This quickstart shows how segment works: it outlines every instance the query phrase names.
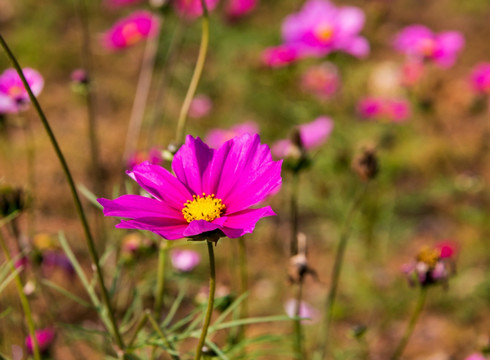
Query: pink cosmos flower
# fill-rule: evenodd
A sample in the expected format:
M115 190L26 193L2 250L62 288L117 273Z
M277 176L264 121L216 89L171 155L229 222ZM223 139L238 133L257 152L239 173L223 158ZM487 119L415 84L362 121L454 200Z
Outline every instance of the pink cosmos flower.
M257 4L257 0L229 0L226 9L226 15L228 19L232 21L242 17L250 13L255 8Z
M472 87L476 92L486 94L490 94L490 63L481 63L476 66L473 69L470 76L470 82Z
M264 65L274 68L281 67L285 66L295 61L300 58L298 49L293 46L287 45L281 45L274 47L270 47L264 50L261 56L261 60Z
M177 270L184 272L188 272L195 268L199 264L201 259L200 255L196 252L191 250L173 250L170 255L172 264Z
M146 162L135 167L128 175L152 196L124 195L114 200L97 199L104 209L104 215L129 218L118 223L117 228L149 230L169 240L192 237L216 240L220 237L236 238L253 231L257 221L263 217L275 215L270 206L254 209L249 208L262 201L281 186L281 161L273 161L268 146L260 143L260 136L244 134L228 141L216 150L208 147L201 139L187 136L185 144L175 154L172 165L174 175L164 168Z
M333 129L334 125L333 121L328 116L322 116L309 123L303 124L298 127L301 144L304 150L310 150L320 146L327 140ZM291 140L287 139L277 141L273 146L272 151L277 158L285 158L290 156L295 147Z
M450 68L455 62L459 53L464 46L465 40L462 34L457 31L447 31L436 34L426 27L422 25L412 25L406 27L397 34L394 41L394 46L396 50L407 55L410 59L427 60L431 60L438 65L444 68Z
M44 328L46 329L37 330L35 333L40 352L44 352L49 349L50 346L54 340L55 336L55 330L52 328ZM29 354L33 354L33 342L31 336L27 336L25 340L25 344Z
M111 8L118 8L134 4L142 2L142 0L105 0L105 5Z
M475 354L472 354L465 358L465 360L487 360L487 358L483 356L484 355L477 353L473 353Z
M409 118L411 114L411 110L409 102L403 99L389 99L378 97L367 97L360 100L357 107L358 114L364 119L371 120L388 120L395 123L403 122Z
M147 11L137 11L126 17L120 20L110 29L102 35L102 44L106 49L114 51L124 49L139 42L144 39L152 37L157 34L159 26L159 22L158 18Z
M202 8L201 0L174 0L173 2L177 12L182 16L190 20L200 17L202 14L203 9ZM220 0L205 0L206 5L209 12L215 9L219 1Z
M259 131L258 125L254 121L250 121L244 123L232 126L229 130L221 129L214 129L209 131L205 139L205 143L212 148L219 148L222 144L236 136L247 134L253 135L258 133Z
M4 71L0 76L0 114L11 113L18 113L18 112L26 109L26 105L29 101L28 93L15 69L11 68ZM22 71L32 91L35 96L39 95L43 88L44 84L44 80L38 71L30 68L24 68Z
M312 94L321 99L327 99L333 96L338 90L340 86L340 78L338 68L333 63L327 62L321 63L323 64L311 66L303 75L301 79L301 86L303 90Z
M135 166L147 161L151 164L156 165L161 165L163 162L163 158L162 153L158 148L152 147L148 152L142 151L138 151L131 155L128 160L127 168L130 172Z
M292 46L297 49L301 57L309 56L318 57L322 57L334 51L342 51L357 57L365 57L369 52L369 45L366 39L358 35L364 26L365 16L361 9L349 6L343 7L338 7L326 0L308 0L303 6L299 12L289 15L282 24L282 36L284 44Z
M200 94L202 95L199 95L195 96L190 105L189 112L189 116L193 118L201 118L207 116L210 112L213 106L213 104L209 96Z
M421 61L416 59L414 60L409 60L404 63L401 70L401 77L400 81L401 85L409 87L415 85L420 79L423 76L425 68L424 63Z
M306 324L310 324L314 323L318 321L320 315L318 311L305 302L301 300L299 311L299 317L306 319L302 320L301 319L301 323ZM296 305L297 303L296 299L290 299L285 303L284 307L287 315L291 318L295 316Z

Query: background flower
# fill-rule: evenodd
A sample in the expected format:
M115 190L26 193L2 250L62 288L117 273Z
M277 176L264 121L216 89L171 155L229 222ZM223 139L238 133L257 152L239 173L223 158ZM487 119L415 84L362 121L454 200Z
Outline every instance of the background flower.
M52 328L44 328L46 329L37 330L35 333L39 348L40 351L43 352L47 351L54 340L55 336L55 330ZM31 336L28 336L25 340L26 347L30 355L33 353L33 342Z
M340 84L340 77L338 69L333 63L327 62L309 67L302 76L301 81L301 87L304 91L312 94L321 99L327 99L331 97L339 90Z
M173 2L177 12L182 16L188 19L194 19L202 15L202 7L201 0L175 0ZM205 0L206 2L207 10L210 11L214 10L219 2L219 0Z
M0 76L0 114L11 113L15 113L26 109L26 105L29 101L28 93L15 69L11 68L4 71ZM35 96L39 95L44 86L44 80L39 72L31 68L24 68L22 71L32 91Z
M471 73L469 80L472 87L476 92L486 94L490 94L490 63L481 63L474 67Z
M247 134L253 135L258 133L259 131L258 125L254 121L250 121L241 124L233 125L229 130L223 129L214 129L210 130L205 138L205 143L214 148L219 148L222 144L236 136Z
M180 271L184 272L188 272L195 268L199 264L201 259L200 255L196 251L188 250L173 250L170 255L171 260L173 267Z

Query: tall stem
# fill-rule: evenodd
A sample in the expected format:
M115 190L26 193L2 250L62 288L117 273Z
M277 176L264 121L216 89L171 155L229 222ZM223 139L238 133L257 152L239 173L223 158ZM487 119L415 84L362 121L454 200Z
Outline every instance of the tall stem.
M399 343L393 355L390 359L393 360L398 360L401 356L406 346L415 327L416 323L423 308L425 303L427 292L427 287L421 287L420 290L416 305L404 334Z
M295 170L292 175L293 175L291 189L290 207L291 213L291 217L290 252L290 256L295 256L298 252L298 246L297 242L298 230L298 204L299 182L299 176L300 172Z
M196 354L194 360L201 360L202 349L204 345L214 306L214 300L216 283L215 266L214 252L213 245L213 241L206 241L208 249L210 268L209 293L207 308L203 326L201 334L196 350Z
M366 183L364 186L354 199L348 211L341 231L340 238L336 252L333 269L331 276L330 286L326 302L326 310L325 314L323 334L321 338L324 342L322 349L322 359L326 359L328 344L329 329L332 318L334 305L338 287L339 280L343 262L343 260L349 236L349 232L354 213L362 201L366 193L368 184Z
M238 239L239 249L239 260L240 282L240 293L245 294L248 290L247 262L246 245L244 237L243 236ZM244 319L248 317L248 297L241 302L240 308L240 318ZM241 326L239 330L239 340L243 339L245 334L245 326Z
M302 297L303 283L303 278L301 275L298 285L294 314L296 318L294 321L295 345L296 359L304 359L303 353L302 336L302 325L300 317L300 313Z
M39 345L35 333L35 328L31 310L28 300L23 290L23 286L19 274L15 274L15 282L27 323L31 340L33 345L33 353L35 360L41 360L41 354L40 356ZM0 231L0 245L8 262L10 263L11 269L14 273L16 271L15 267L12 261L12 258L9 251L3 236Z
M206 5L205 0L201 0L203 10L202 23L202 33L200 47L196 64L192 78L182 106L180 112L177 125L176 140L178 146L184 142L186 122L189 109L194 96L203 70L207 52L209 40L209 17Z
M104 283L103 276L94 242L82 205L75 186L73 178L53 132L45 115L31 89L26 79L18 62L5 41L2 35L0 35L0 44L5 51L21 79L28 93L29 97L37 112L59 160L70 189L75 205L76 210L83 228L90 255L96 274L99 285L101 289L102 297L109 316L112 327L111 331L116 341L120 351L124 352L124 344L118 328L110 302L108 293Z
M161 310L163 304L163 300L165 280L165 271L167 255L167 249L168 247L167 242L162 242L159 247L158 259L157 280L157 286L155 296L155 301L154 314L159 319Z

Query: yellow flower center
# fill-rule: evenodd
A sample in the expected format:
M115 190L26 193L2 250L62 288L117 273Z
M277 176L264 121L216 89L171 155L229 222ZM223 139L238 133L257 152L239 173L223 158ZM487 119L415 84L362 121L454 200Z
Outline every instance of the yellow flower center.
M422 248L417 257L417 261L423 262L423 263L427 264L430 268L434 268L438 261L440 257L440 251L437 249L432 249L427 247L423 247L425 248Z
M23 87L16 85L12 86L8 89L8 91L9 95L14 98L18 97L18 96L22 95L24 89L23 88Z
M433 55L436 49L436 45L434 40L429 38L426 38L420 41L420 47L421 51L424 56L429 57Z
M315 30L314 33L317 39L325 43L329 41L332 37L333 33L333 28L330 24L322 23L324 24L320 24Z
M184 208L182 210L184 217L188 223L194 220L201 220L212 221L221 216L226 208L225 204L223 204L221 199L215 198L215 194L207 195L203 192L202 197L198 195L193 195L193 200L189 200L184 204Z
M133 23L129 23L124 26L122 30L122 34L125 40L127 45L132 45L138 42L142 38L141 34L140 34L137 26Z

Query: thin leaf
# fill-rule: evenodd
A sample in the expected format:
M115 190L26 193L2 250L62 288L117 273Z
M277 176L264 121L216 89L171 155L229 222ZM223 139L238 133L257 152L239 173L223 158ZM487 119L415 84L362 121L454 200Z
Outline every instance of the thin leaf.
M95 206L99 208L99 209L103 209L103 206L97 202L97 196L92 192L84 185L83 184L79 184L77 187L81 194L91 203Z
M41 281L43 285L47 286L57 291L67 297L83 306L91 308L94 308L94 306L86 301L65 289L58 285L46 279L44 279Z

